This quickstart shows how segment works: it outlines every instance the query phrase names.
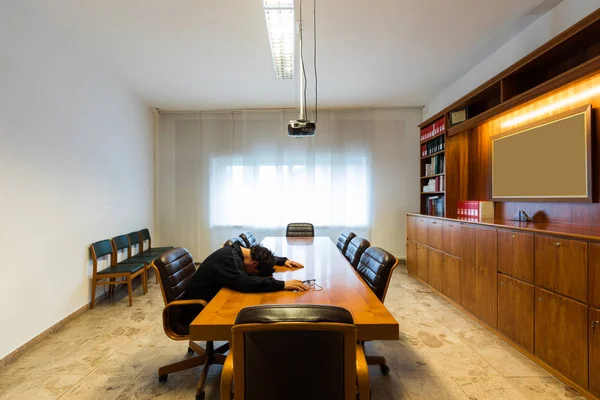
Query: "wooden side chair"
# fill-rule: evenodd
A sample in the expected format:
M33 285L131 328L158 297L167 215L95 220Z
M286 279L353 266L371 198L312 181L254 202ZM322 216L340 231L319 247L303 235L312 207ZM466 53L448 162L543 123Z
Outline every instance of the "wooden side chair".
M398 264L398 260L390 253L378 247L373 247L368 248L362 255L356 269L358 273L361 277L383 304L393 272ZM381 356L366 356L367 365L379 365L382 372L386 376L389 372L389 367L387 366L385 357Z
M258 243L258 242L254 235L251 231L244 231L238 236L243 240L244 244L244 247L249 248L254 245Z
M345 230L343 231L342 231L339 237L336 245L342 254L345 254L348 245L353 238L357 235L349 230Z
M141 238L138 232L131 232L127 234L129 241L129 250L128 259L132 261L136 261L145 263L146 270L150 270L152 267L152 263L161 253L143 252L138 251L134 256L133 253L133 247L138 244L138 249L142 249ZM159 281L158 276L156 276L156 282L158 285Z
M314 237L314 228L313 224L309 223L289 223L286 228L286 237Z
M155 253L159 254L175 247L171 246L157 247L152 247L152 242L149 229L146 228L139 231L140 243L140 250L139 248L140 253L148 252ZM144 244L147 239L148 245L147 249L144 249Z
M144 282L146 279L146 271L144 262L136 262L129 264L123 264L119 265L115 263L113 256L113 249L110 240L103 240L90 245L90 253L93 263L92 290L92 295L90 308L93 309L95 305L95 298L97 285L108 285L127 284L128 288L129 306L132 306L132 279L141 275ZM110 256L110 266L99 271L98 268L98 260L106 256ZM144 284L144 295L146 292Z
M363 238L356 236L350 241L344 254L345 257L355 269L356 269L362 255L365 251L370 245L369 241Z
M159 382L166 382L169 374L204 365L197 389L196 399L203 400L205 395L204 386L210 365L215 364L224 364L226 357L224 353L229 350L229 343L215 349L212 341L206 341L206 348L201 347L190 340L189 331L190 324L199 313L203 310L207 303L203 300L182 300L186 289L196 270L193 258L186 248L173 248L160 255L153 263L158 277L165 306L162 313L163 327L166 334L170 339L188 341L188 354L196 353L197 356L183 360L179 362L158 368Z
M221 374L221 400L235 399L288 400L313 399L344 400L369 399L369 383L368 370L362 346L357 345L356 327L349 311L340 307L325 305L260 305L244 308L239 312L232 330L232 345Z

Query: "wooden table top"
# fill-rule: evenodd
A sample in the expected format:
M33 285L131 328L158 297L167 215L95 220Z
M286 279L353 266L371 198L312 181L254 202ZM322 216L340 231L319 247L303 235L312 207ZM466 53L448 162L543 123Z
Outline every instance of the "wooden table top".
M275 278L281 280L300 279L298 280L316 279L317 284L323 287L323 291L292 292L286 291L266 293L243 293L223 288L190 325L191 340L202 341L208 340L219 341L230 341L230 332L238 312L244 307L262 304L320 304L341 306L349 310L353 316L357 329L358 340L395 340L399 338L399 330L398 323L386 308L366 285L328 237L300 238L268 237L261 243L277 255L286 257L304 264L305 268L297 270L284 267L276 267Z

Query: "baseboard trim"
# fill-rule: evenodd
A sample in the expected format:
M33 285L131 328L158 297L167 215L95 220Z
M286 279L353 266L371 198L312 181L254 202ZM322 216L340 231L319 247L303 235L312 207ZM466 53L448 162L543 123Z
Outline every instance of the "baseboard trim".
M90 303L87 303L50 327L34 337L1 359L0 360L0 369L14 361L48 337L57 331L61 329L64 325L82 315L85 311L89 310ZM100 293L96 298L96 304L104 299L105 297L104 293Z

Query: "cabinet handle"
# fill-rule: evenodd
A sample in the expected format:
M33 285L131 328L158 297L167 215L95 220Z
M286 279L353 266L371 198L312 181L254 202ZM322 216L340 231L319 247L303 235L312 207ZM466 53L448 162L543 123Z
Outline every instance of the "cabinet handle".
M516 237L516 235L513 234L512 237L514 240Z
M452 224L447 225L450 227L451 227L455 226Z
M594 331L596 326L596 325L600 323L600 321L596 320L594 321L593 322L591 326L592 331Z
M558 248L560 246L560 242L556 242L555 244Z
M539 297L539 301L541 302L542 301L542 297Z
M505 284L503 283L505 282L501 282L501 285Z
M436 221L432 221L432 224L437 224L437 222Z

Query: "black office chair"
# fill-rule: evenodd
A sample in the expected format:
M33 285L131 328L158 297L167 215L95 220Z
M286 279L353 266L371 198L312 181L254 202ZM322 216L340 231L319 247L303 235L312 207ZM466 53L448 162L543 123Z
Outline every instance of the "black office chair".
M345 230L343 231L342 231L338 239L337 243L337 247L343 255L345 253L349 243L356 235L352 232L349 230Z
M167 336L174 340L188 340L188 354L197 353L196 357L185 359L176 363L158 368L159 382L166 382L169 374L203 365L204 367L198 384L196 398L198 400L203 400L205 395L204 386L210 365L215 364L223 364L226 357L224 353L229 350L229 343L214 350L213 341L207 341L205 349L190 340L189 331L190 324L207 304L204 300L181 300L184 296L186 288L196 270L193 258L186 248L175 248L163 253L152 263L160 280L160 285L165 305L162 315L163 319L163 328Z
M356 269L363 280L380 300L383 304L392 275L392 273L398 264L398 260L390 253L378 247L373 246L366 249L360 258L359 262ZM387 366L385 357L381 356L366 356L367 365L379 365L382 372L386 376L389 372L389 367Z
M286 400L315 399L342 400L357 400L357 390L361 399L367 399L369 391L368 370L361 345L356 345L356 330L351 313L344 308L326 305L260 305L244 308L239 312L232 330L232 348L223 367L221 378L221 400L230 400L233 386L234 399Z
M223 247L227 247L232 246L235 242L240 243L241 246L246 247L246 245L244 241L241 237L232 237L232 238L227 240L223 245Z
M350 241L344 254L345 258L350 262L352 266L356 269L362 255L365 251L370 245L369 241L363 238L356 236Z
M258 242L254 235L251 231L244 231L238 236L243 240L244 244L244 247L249 248L257 244L258 244Z
M287 225L286 232L286 237L314 237L314 226L310 223L291 223Z

